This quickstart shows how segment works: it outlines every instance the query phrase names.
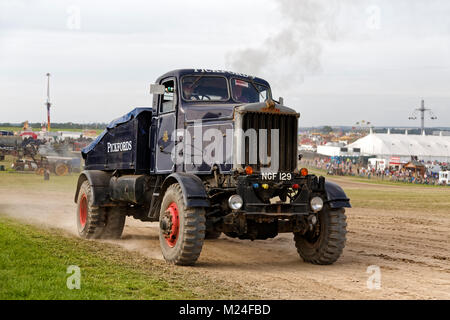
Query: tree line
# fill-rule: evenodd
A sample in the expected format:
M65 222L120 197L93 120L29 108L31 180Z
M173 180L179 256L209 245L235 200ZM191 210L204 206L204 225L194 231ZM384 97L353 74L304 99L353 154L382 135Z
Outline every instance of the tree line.
M82 123L84 124L70 122L58 123L54 122L56 123L51 123L51 128L54 129L102 129L106 127L108 123ZM18 127L22 128L24 126L24 122L20 123L0 123L0 127ZM43 124L39 122L29 122L29 126L33 128L39 128L43 126Z

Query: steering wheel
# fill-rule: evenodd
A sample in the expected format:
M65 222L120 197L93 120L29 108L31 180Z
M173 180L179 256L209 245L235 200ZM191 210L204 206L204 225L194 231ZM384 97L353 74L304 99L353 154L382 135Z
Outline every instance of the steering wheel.
M195 100L201 101L205 100L209 100L210 102L211 98L207 95L193 94L192 95L193 98L194 96ZM191 100L193 100L192 98Z
M211 100L211 97L207 95L203 95L201 100L205 100L206 97L206 100Z

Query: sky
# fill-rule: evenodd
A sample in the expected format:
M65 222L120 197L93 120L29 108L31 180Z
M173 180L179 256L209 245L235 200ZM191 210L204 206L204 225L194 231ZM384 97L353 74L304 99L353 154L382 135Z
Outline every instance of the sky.
M283 96L285 104L301 112L300 126L351 125L366 120L377 126L419 126L419 120L408 120L423 98L436 116L437 120L426 119L427 126L450 126L450 4L448 0L246 0L208 1L193 0L139 1L100 1L0 0L0 122L45 122L46 72L51 73L52 122L107 122L127 112L134 107L151 105L149 86L160 75L172 69L185 68L225 69L261 77L270 82L274 98Z

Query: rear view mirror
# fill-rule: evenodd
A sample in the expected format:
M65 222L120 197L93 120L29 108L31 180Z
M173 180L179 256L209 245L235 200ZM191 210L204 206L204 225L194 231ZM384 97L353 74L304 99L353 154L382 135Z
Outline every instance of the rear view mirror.
M164 85L152 84L150 86L150 93L152 94L163 95L165 92L165 87Z

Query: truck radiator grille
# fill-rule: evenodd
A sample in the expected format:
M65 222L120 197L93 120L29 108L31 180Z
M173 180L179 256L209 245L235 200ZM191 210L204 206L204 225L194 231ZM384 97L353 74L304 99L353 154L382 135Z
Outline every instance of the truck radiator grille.
M281 114L249 112L245 114L244 113L242 127L244 132L248 129L255 129L258 137L258 142L257 146L258 154L257 164L252 166L254 170L259 171L262 165L260 161L259 151L260 137L259 129L267 129L267 141L264 142L267 144L267 155L272 158L271 149L271 129L279 129L279 147L277 151L279 158L279 171L286 172L292 172L297 166L297 146L298 124L296 115L287 115ZM249 147L250 139L246 138L245 141L245 166L249 165Z

